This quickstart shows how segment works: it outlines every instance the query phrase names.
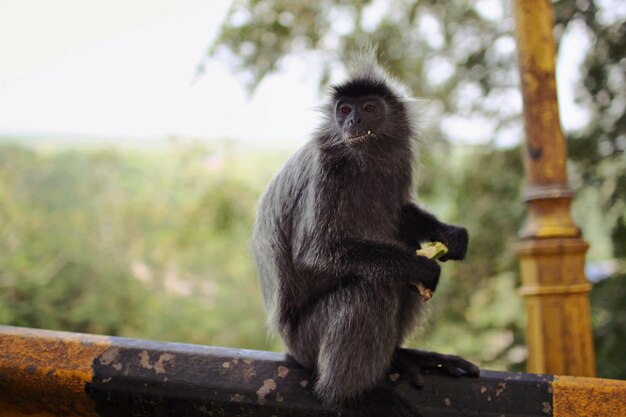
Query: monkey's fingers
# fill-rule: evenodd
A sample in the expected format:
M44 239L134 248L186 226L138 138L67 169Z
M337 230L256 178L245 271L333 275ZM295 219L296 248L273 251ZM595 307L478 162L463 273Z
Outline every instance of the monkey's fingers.
M419 293L422 297L424 301L427 301L431 299L433 295L432 291L424 286L422 283L418 282L418 283L413 284L417 289Z
M439 242L431 242L423 245L423 247L415 252L419 256L423 256L429 259L438 259L443 256L447 254L448 248L443 243ZM431 299L433 295L432 291L424 286L421 282L413 283L425 302Z

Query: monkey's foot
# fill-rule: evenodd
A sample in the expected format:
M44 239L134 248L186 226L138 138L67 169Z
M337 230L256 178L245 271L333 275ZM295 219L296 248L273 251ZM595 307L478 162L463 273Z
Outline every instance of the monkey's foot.
M434 352L396 348L392 361L391 372L391 377L401 375L408 380L409 383L418 389L423 387L422 374L432 372L441 372L447 375L457 377L465 376L470 377L478 377L480 373L479 368L470 362L458 356L441 354Z

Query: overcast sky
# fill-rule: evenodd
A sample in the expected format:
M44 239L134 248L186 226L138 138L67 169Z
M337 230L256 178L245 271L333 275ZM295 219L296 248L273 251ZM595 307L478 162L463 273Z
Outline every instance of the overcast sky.
M194 81L195 73L228 8L229 0L196 0L162 1L148 0L92 2L80 0L0 1L0 133L38 133L103 135L155 138L171 135L269 140L303 139L315 124L314 108L319 100L317 74L295 59L288 72L268 78L251 98L242 87L241 80L232 75L224 64L213 60L209 62L205 74Z
M318 118L314 109L320 102L317 70L297 59L288 60L287 70L267 78L252 97L248 96L241 83L222 62L209 60L204 76L195 80L195 72L228 9L231 0L110 0L103 2L76 0L0 0L0 134L62 134L141 138L150 139L174 135L207 138L232 138L266 142L303 141L314 127ZM559 81L561 104L565 108L563 122L570 129L585 121L585 112L575 106L571 86L576 72L571 64L561 71ZM572 62L579 62L584 51L579 38L562 46L561 52Z

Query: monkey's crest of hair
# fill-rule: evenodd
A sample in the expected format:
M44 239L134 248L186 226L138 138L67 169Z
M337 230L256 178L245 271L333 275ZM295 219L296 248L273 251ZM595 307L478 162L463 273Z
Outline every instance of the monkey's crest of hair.
M400 101L413 102L414 100L411 96L408 88L401 82L397 79L391 76L378 62L376 56L376 48L369 47L353 55L347 65L348 72L346 81L338 86L334 86L333 89L339 88L343 85L348 84L352 81L361 81L369 84L373 86L382 86L386 87L387 91Z

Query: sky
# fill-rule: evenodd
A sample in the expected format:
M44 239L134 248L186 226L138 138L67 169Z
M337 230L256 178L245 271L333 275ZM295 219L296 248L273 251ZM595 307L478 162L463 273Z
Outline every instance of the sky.
M196 77L196 69L217 32L230 3L226 0L148 0L92 2L82 0L0 1L0 133L116 136L149 139L171 136L210 138L238 138L251 140L282 141L303 138L313 129L316 118L315 106L320 102L317 75L297 60L292 60L288 72L268 77L251 98L243 87L242 80L230 72L225 64L215 60L208 61L204 76Z
M315 127L319 118L315 109L323 101L318 88L319 72L299 59L288 59L284 70L265 79L252 96L246 92L241 79L231 72L225 63L212 59L207 61L205 74L196 78L196 68L202 61L211 42L215 37L232 0L145 0L96 2L80 0L0 0L0 134L110 137L149 141L171 136L214 139L229 138L268 144L301 143ZM584 43L574 30L570 40L561 45L561 59L572 64L559 66L558 81L562 121L567 130L582 126L588 117L584 110L576 106L572 87L576 73L573 66L584 58ZM459 132L469 130L461 125Z

